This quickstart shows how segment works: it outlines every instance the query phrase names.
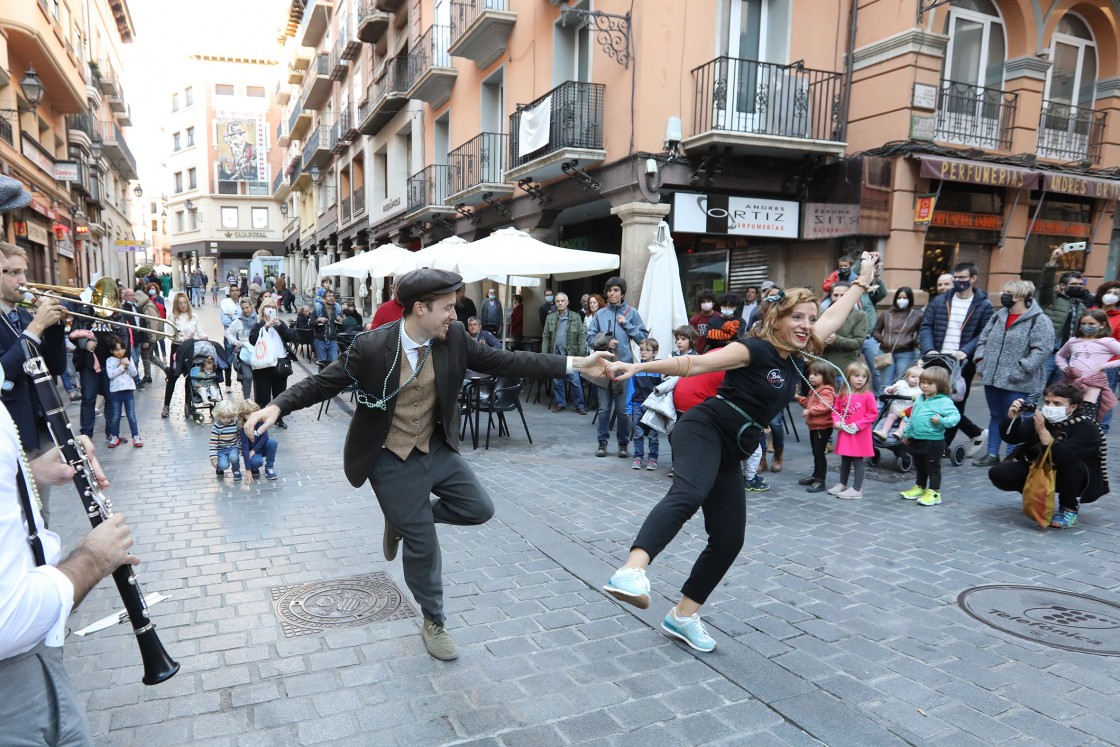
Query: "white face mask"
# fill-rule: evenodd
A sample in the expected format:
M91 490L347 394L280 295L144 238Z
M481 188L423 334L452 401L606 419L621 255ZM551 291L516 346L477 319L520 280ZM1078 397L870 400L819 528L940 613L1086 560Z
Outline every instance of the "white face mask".
M730 317L734 315L735 311L735 307L721 307L721 314L726 317Z
M699 305L702 311L710 311L713 309L714 305L712 302L703 302Z
M896 304L899 309L907 309L910 303L909 299L904 297L897 298Z
M1044 417L1048 422L1055 423L1061 422L1067 419L1069 415L1065 406L1055 405L1043 405L1040 409Z
M1120 296L1115 293L1107 293L1102 296L1102 303L1106 305L1114 305L1120 302Z

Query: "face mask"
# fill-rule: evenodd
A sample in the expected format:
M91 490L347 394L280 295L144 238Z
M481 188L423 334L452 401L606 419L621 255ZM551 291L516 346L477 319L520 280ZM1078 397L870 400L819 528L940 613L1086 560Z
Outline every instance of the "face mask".
M157 294L158 293L154 290L150 290L149 289L148 294L151 297L155 297Z
M1040 409L1044 417L1048 422L1055 423L1061 422L1067 419L1069 415L1066 407L1055 405L1056 406L1043 405Z
M1088 337L1094 337L1100 332L1101 327L1097 325L1084 324L1080 326L1080 330L1083 336Z
M1002 292L1000 298L1000 300L1003 307L1009 309L1015 304L1015 300L1012 294L1008 292Z
M546 295L545 298L546 302L551 303L552 303L554 298L553 295Z
M725 317L729 317L733 316L735 312L735 308L721 307L721 314Z
M840 280L849 280L851 276L851 268L840 268L837 273Z
M1084 300L1087 295L1086 289L1082 286L1068 286L1066 292L1067 297L1077 300Z
M714 308L714 304L711 302L702 302L700 305L701 310L706 312L710 311Z
M953 288L956 293L965 292L971 288L971 280L966 280L954 279L953 284Z
M897 307L900 309L906 309L910 304L910 300L904 297L900 297L896 302Z
M488 298L492 300L496 298L496 294L494 293L489 293L488 296Z

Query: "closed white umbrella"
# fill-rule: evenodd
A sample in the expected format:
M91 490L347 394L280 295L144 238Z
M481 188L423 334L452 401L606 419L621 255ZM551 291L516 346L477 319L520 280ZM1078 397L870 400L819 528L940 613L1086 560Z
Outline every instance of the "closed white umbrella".
M663 358L673 351L673 329L688 323L687 309L681 284L679 268L674 245L667 222L661 221L658 226L654 241L649 247L650 256L642 286L638 311L651 336L660 343Z

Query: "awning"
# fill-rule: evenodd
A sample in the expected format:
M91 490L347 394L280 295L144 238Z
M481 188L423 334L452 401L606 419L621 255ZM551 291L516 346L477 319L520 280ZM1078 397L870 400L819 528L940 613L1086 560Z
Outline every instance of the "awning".
M1094 177L1070 174L1043 172L1043 191L1083 196L1112 201L1120 200L1120 181L1103 179Z
M920 176L926 178L975 184L986 186L1019 189L1036 189L1040 180L1039 172L1020 167L986 162L924 155L917 156L920 163Z

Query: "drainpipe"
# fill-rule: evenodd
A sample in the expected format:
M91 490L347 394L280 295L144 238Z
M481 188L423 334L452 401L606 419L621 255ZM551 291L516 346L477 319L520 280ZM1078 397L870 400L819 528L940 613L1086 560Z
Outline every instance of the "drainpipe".
M845 81L843 89L843 99L841 111L842 117L840 125L841 129L841 141L846 143L851 96L852 78L854 63L853 56L855 45L856 33L858 25L858 0L851 0L849 16L849 29L845 60Z

